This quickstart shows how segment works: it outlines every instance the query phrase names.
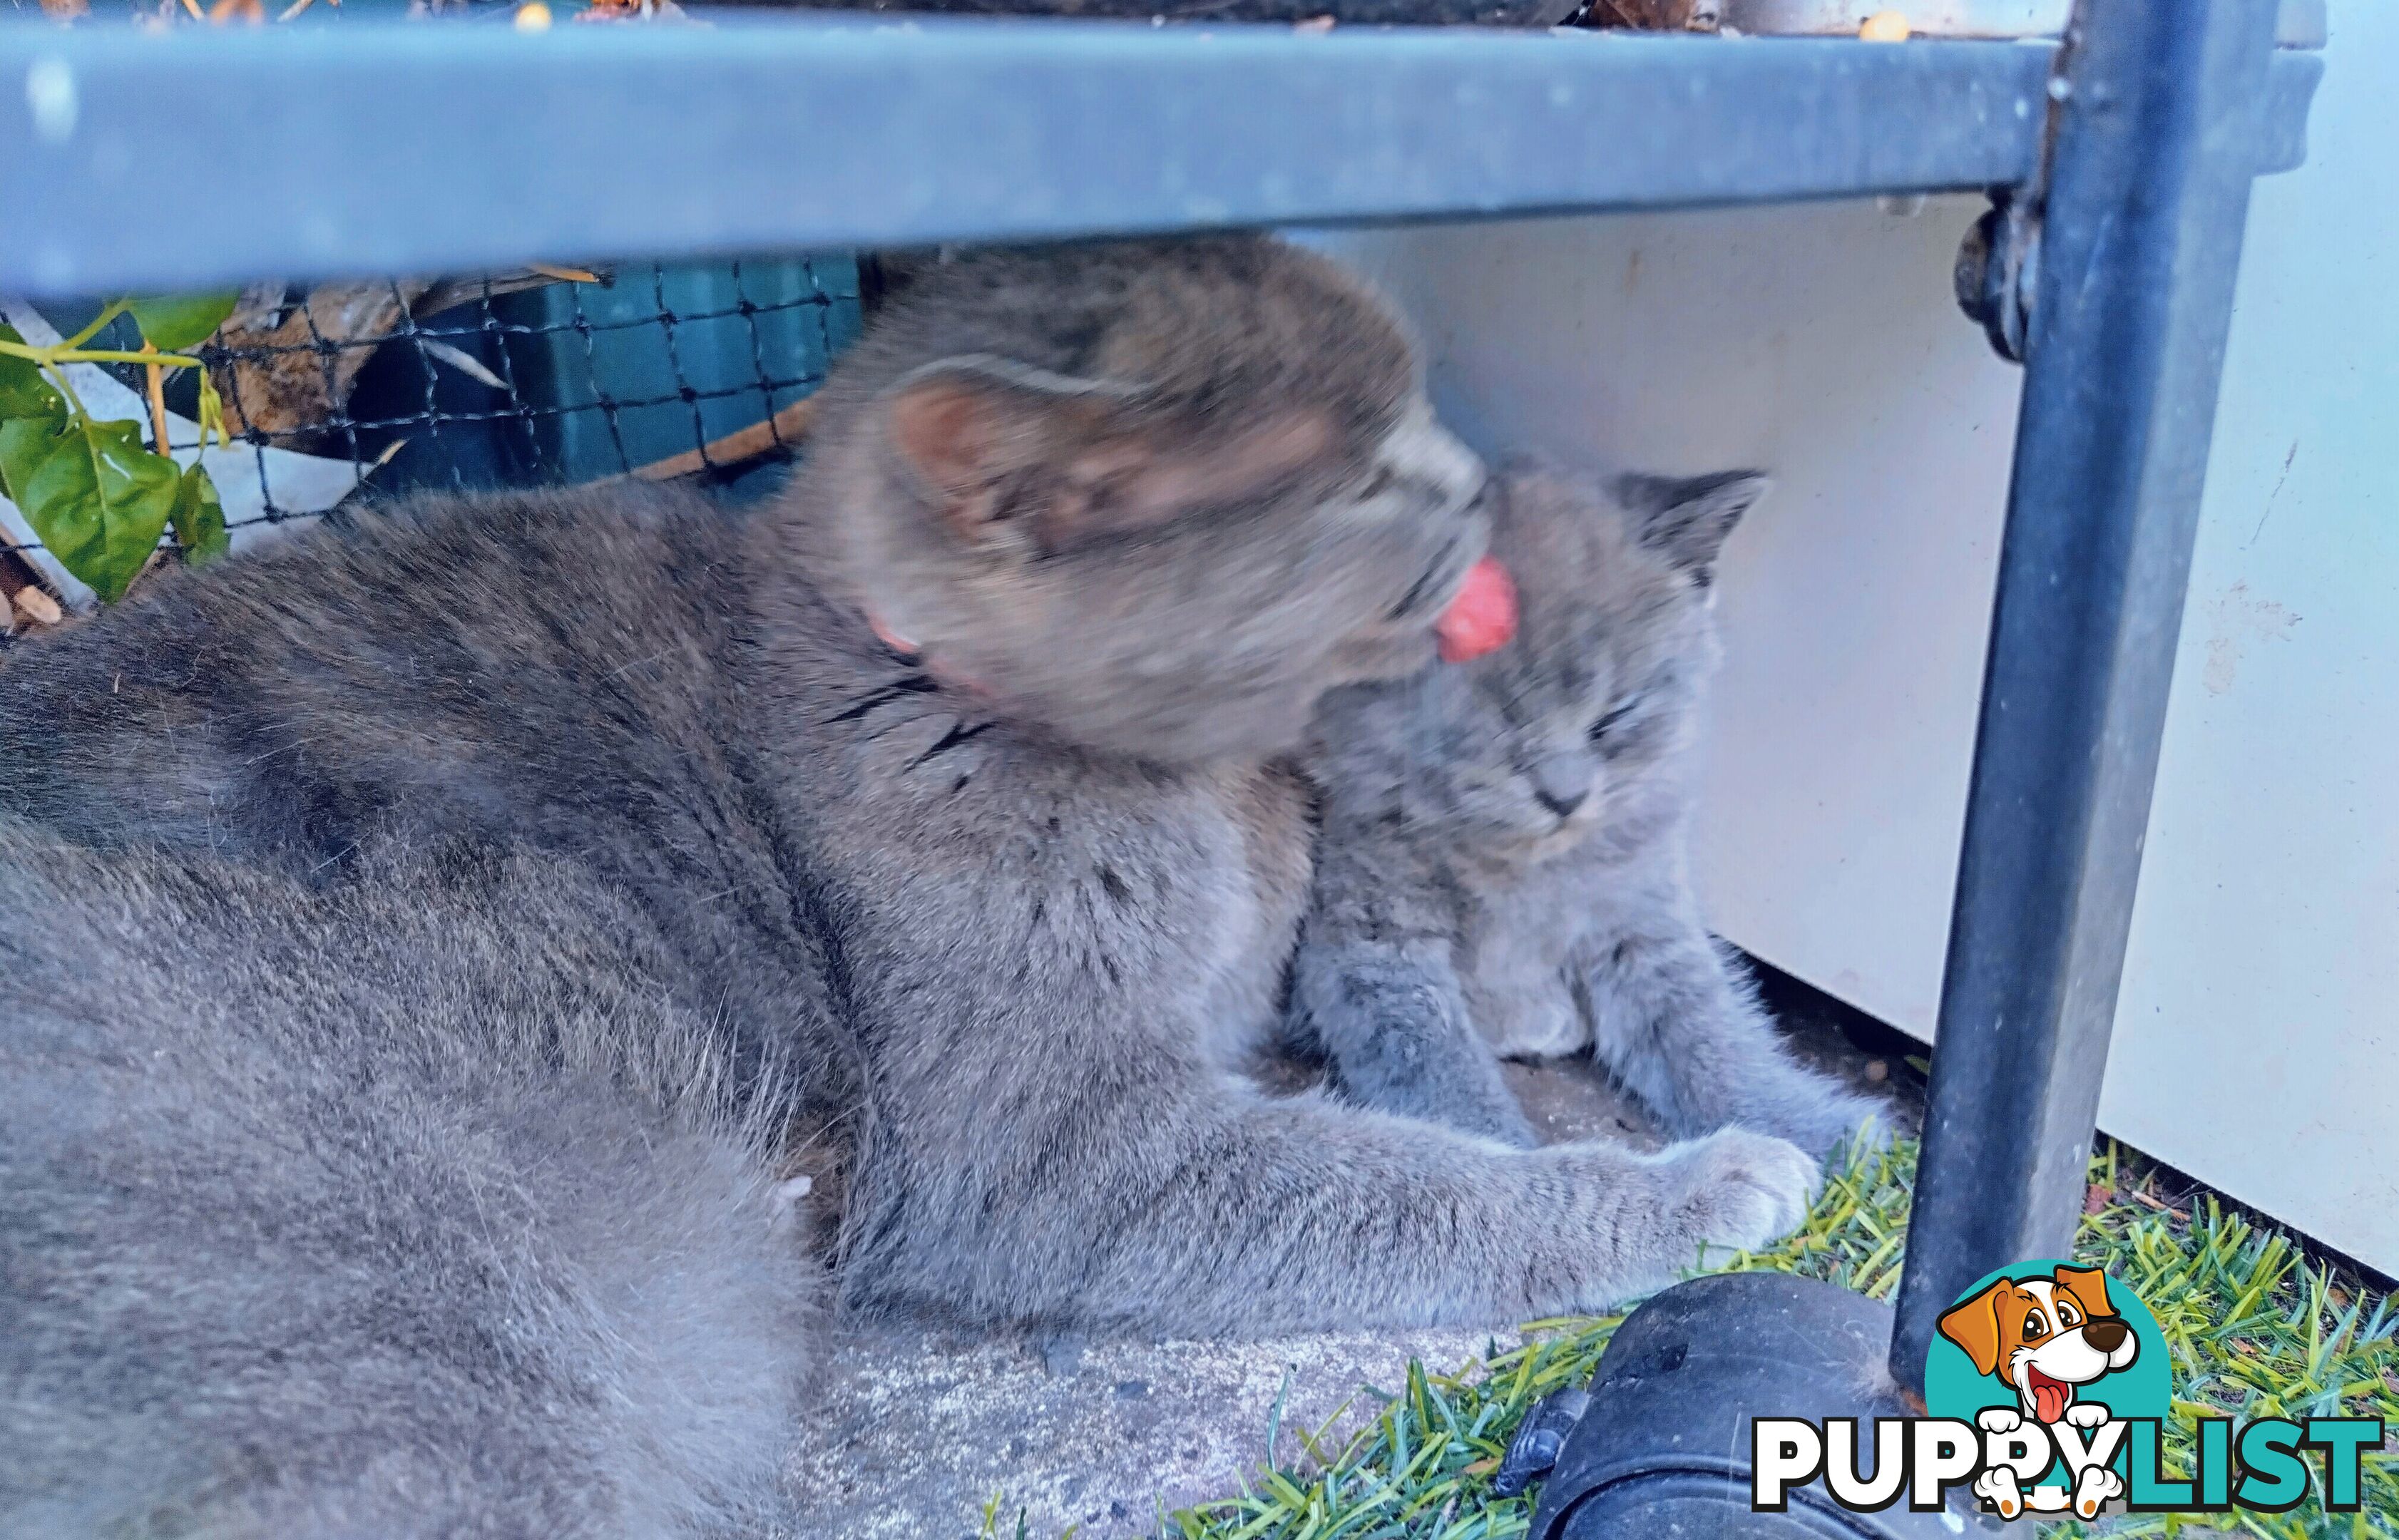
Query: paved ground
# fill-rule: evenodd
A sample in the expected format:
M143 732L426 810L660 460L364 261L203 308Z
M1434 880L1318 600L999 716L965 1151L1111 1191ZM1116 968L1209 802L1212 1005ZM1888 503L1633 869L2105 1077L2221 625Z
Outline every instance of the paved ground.
M998 1496L1007 1540L1022 1506L1028 1536L1051 1540L1075 1526L1078 1540L1156 1533L1159 1512L1233 1493L1265 1457L1267 1431L1278 1394L1284 1394L1283 1427L1317 1428L1352 1400L1349 1417L1370 1417L1380 1408L1358 1387L1400 1384L1410 1357L1453 1368L1487 1352L1485 1334L1461 1331L1335 1335L1269 1343L1096 1344L1052 1369L1036 1345L1020 1339L976 1340L942 1333L888 1331L857 1339L833 1363L816 1436L793 1454L786 1479L801 1508L800 1535L851 1540L965 1540L978 1532L984 1505ZM1281 1457L1291 1464L1298 1444L1286 1431Z
M1000 1499L1002 1540L1014 1536L1018 1509L1032 1540L1053 1540L1073 1526L1081 1540L1156 1533L1160 1511L1234 1493L1266 1456L1266 1432L1278 1394L1284 1396L1283 1428L1318 1426L1348 1402L1353 1418L1378 1409L1359 1387L1399 1384L1412 1356L1448 1371L1517 1340L1507 1322L1489 1330L1340 1334L1264 1343L1039 1344L1019 1337L977 1339L946 1332L885 1328L853 1337L829 1365L810 1436L787 1465L786 1484L799 1509L798 1535L820 1540L967 1540L980 1530L985 1504ZM1585 1062L1510 1068L1511 1080L1536 1125L1549 1140L1593 1136L1655 1142L1647 1121ZM1866 1086L1901 1087L1903 1117L1911 1079L1904 1067L1856 1047L1840 1033L1838 1010L1801 991L1769 992L1805 1055Z

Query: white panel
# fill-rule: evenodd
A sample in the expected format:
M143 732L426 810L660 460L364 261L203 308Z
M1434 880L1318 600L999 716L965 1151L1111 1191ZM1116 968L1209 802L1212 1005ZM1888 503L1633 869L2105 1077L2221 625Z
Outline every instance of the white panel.
M2334 5L2326 76L2311 121L2310 165L2257 185L2195 566L2102 1119L2122 1136L2386 1271L2399 1271L2399 181L2390 101L2399 88L2399 7L2376 0Z

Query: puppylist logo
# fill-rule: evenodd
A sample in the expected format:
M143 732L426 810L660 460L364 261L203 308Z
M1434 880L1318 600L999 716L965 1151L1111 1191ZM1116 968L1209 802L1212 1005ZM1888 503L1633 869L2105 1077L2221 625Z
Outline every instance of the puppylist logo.
M2383 1424L2369 1418L2199 1420L2195 1466L2189 1480L2166 1477L2161 1434L2171 1405L2169 1351L2152 1313L2130 1290L2095 1269L2051 1261L2018 1264L1981 1280L1943 1315L1925 1366L1927 1417L1872 1420L1759 1417L1752 1422L1753 1508L1786 1512L1794 1490L1819 1483L1835 1504L1853 1511L1879 1511L1904 1500L1918 1512L1939 1509L1956 1487L1967 1487L1983 1511L2012 1520L2026 1515L2094 1519L2104 1512L2285 1512L2303 1502L2316 1475L2303 1450L2321 1455L2323 1507L2338 1513L2359 1509L2361 1455L2383 1443Z

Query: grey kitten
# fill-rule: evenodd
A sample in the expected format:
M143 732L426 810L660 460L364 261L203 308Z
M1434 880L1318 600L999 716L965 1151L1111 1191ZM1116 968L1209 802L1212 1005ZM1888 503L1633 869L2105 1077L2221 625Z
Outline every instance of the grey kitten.
M1514 645L1485 659L1390 683L1352 686L1327 697L1309 765L1325 804L1315 893L1294 971L1294 1009L1358 1101L1528 1147L1537 1140L1501 1079L1494 1056L1551 1057L1589 1049L1678 1138L1739 1125L1780 1136L1819 1155L1877 1116L1878 1106L1794 1061L1737 966L1704 928L1687 874L1689 753L1716 648L1711 570L1725 539L1768 483L1750 472L1680 480L1626 476L1606 491L1524 467L1496 481L1494 549L1518 576L1522 630Z
M0 1447L0 1534L22 1526L26 1491L102 1530L180 1512L240 1533L251 1510L308 1517L265 1528L446 1534L440 1506L392 1519L376 1473L442 1469L458 1512L545 1514L544 1533L618 1535L693 1521L542 1452L561 1435L606 1454L613 1436L526 1409L618 1392L602 1371L556 1390L542 1365L649 1327L641 1301L599 1289L565 1317L470 1247L463 1294L398 1286L372 1313L386 1372L332 1385L281 1347L301 1334L247 1185L314 1216L305 1264L364 1290L380 1275L431 1276L506 1186L487 1250L522 1228L545 1265L624 1277L583 1245L648 1247L662 1287L710 1290L724 1352L789 1365L725 1317L753 1309L754 1197L816 1141L833 1141L843 1177L834 1283L849 1307L1176 1334L1498 1319L1603 1305L1666 1277L1703 1242L1757 1245L1801 1217L1815 1169L1787 1143L1735 1131L1652 1158L1599 1143L1522 1153L1317 1098L1268 1100L1237 1068L1279 1020L1279 992L1310 882L1307 791L1281 764L1329 689L1424 668L1437 618L1486 544L1482 465L1431 419L1408 341L1377 304L1325 263L1267 240L1234 238L973 256L928 271L894 297L824 386L811 455L779 500L749 517L642 487L412 503L171 582L0 669L0 806L92 857L195 873L131 927L74 906L20 942L33 977L88 976L68 1049L1 1019L44 1078L0 1128L22 1233L86 1237L51 1250L46 1310L4 1323L7 1401L61 1419L62 1443ZM676 1062L703 1021L733 1124L779 1131L756 1151L703 1121L704 1171L639 1166L661 1116L655 1074L612 1107L580 1061ZM210 1062L305 1062L318 1040L371 1063L395 1025L356 998L386 988L411 1006L400 1059L456 1060L499 1099L454 1127L371 1074L192 1075L169 1037ZM195 1205L195 1184L134 1179L89 1195L95 1113L132 1087L132 1107L186 1105L187 1161L237 1196ZM724 1460L682 1440L689 1387L672 1377L606 1411L691 1493L753 1465L762 1399L734 1410ZM576 1006L597 1048L548 1052L543 997L508 989L511 958L565 990L584 966L629 974L618 999ZM142 1402L182 1463L112 1449L111 1385L155 1385L169 1375L190 1393ZM458 848L554 874L452 897L421 863ZM495 1382L463 1464L440 1385L453 1360ZM183 1311L140 1248L169 1235L196 1295L247 1302L222 1317ZM180 919L237 871L259 924ZM324 1440L303 1465L272 1458L300 1409L322 1406ZM0 855L0 889L61 887L21 845ZM653 1209L687 1219L684 1241L655 1246ZM226 970L255 981L221 1010L210 993ZM582 1209L544 1232L526 1212L565 1200Z

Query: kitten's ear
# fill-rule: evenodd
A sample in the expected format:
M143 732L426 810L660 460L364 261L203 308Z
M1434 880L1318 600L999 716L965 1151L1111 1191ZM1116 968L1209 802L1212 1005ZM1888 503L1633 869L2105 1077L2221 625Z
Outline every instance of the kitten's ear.
M1638 517L1641 541L1695 576L1702 586L1713 580L1713 568L1724 544L1744 514L1770 489L1771 480L1762 473L1745 469L1685 480L1629 474L1619 479L1614 489L1620 500Z
M1234 498L1290 474L1333 447L1332 425L1312 415L1292 413L1188 443L1172 426L1138 419L1139 388L1112 382L1072 378L988 357L954 358L918 371L895 386L887 405L890 441L953 532L974 543L1022 534L1045 549L1062 548L1085 536L1136 529L1205 504Z

